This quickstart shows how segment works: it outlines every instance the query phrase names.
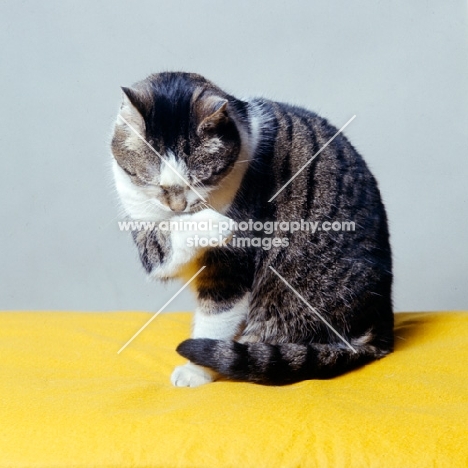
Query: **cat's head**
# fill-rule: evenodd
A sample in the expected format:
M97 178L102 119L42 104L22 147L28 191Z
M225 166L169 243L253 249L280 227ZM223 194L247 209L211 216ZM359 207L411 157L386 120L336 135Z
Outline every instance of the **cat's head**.
M179 212L190 212L201 208L211 192L220 186L233 169L242 147L242 102L225 93L213 84L199 75L184 73L162 73L153 75L129 88L123 88L123 98L111 145L114 158L114 174L118 191L128 214L135 218L154 218L156 211Z

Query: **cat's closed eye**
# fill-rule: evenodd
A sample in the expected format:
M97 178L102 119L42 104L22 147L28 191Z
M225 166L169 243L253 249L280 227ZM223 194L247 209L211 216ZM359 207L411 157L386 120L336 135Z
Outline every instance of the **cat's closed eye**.
M130 171L122 166L120 166L124 172L128 175L132 177L135 177L137 174Z

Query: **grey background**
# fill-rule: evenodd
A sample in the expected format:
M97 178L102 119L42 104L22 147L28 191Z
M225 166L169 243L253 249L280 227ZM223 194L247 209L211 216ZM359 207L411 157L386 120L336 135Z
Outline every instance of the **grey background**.
M191 1L104 1L1 1L0 6L0 89L2 106L0 132L1 154L0 309L156 310L181 286L177 282L166 286L146 281L129 234L117 231L118 210L109 169L110 155L108 144L113 123L120 101L120 85L128 85L152 72L167 70L198 71L239 97L257 94L302 105L322 114L339 128L355 113L357 117L344 132L365 157L379 181L390 219L395 265L395 310L463 309L468 307L467 190L468 69L467 8L464 1L417 0L385 2L369 1ZM174 301L167 310L193 309L194 301L188 292Z

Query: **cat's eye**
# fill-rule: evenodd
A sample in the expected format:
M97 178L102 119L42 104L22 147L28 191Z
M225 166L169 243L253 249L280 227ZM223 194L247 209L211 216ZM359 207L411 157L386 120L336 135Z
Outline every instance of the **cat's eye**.
M128 175L132 177L135 177L136 175L136 173L133 173L129 171L125 168L121 166L120 166L124 172Z

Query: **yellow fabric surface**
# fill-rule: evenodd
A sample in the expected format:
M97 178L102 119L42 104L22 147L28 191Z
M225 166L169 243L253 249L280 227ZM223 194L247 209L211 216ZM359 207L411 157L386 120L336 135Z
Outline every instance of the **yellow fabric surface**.
M264 387L253 384L222 381L196 388L173 388L168 380L173 367L185 361L173 351L177 344L189 335L190 313L160 315L118 356L117 351L152 315L147 313L0 312L0 467L7 467L269 467L468 467L468 313L411 313L396 315L396 352L386 358L346 375L327 381L307 381L284 387Z

